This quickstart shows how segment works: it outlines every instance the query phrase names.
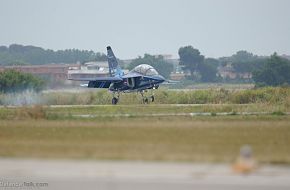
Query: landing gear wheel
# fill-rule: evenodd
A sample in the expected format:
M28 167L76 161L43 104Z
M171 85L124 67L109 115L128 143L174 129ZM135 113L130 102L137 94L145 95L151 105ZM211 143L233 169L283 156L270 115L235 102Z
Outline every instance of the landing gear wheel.
M148 104L149 102L148 98L146 96L143 100L144 105L145 104Z
M155 101L155 97L153 95L149 98L151 98L151 102L154 102Z
M118 102L118 98L114 97L113 99L112 97L112 105L116 105Z

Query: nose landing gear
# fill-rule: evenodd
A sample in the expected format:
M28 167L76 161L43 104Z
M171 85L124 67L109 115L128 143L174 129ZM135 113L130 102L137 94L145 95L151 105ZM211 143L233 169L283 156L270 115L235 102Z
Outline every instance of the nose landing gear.
M121 93L117 92L117 97L115 97L115 93L113 93L112 104L112 105L116 105L118 103L120 94Z
M112 105L116 105L118 102L118 98L114 97L112 99Z

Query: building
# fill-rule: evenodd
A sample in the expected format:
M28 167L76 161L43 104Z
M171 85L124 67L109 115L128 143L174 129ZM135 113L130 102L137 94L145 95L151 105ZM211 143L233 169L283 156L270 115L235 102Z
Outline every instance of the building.
M81 66L78 64L47 64L45 65L31 65L11 66L0 66L0 72L5 70L12 69L25 73L29 73L43 78L52 78L56 80L65 80L67 79L67 75L69 68L78 68Z
M67 78L70 79L77 79L82 78L82 79L86 78L90 78L103 77L109 76L109 72L108 63L106 62L88 62L78 67L70 67L68 71L67 72Z
M228 65L218 67L218 72L217 74L221 76L224 79L238 79L236 78L245 79L251 79L252 77L252 73L248 72L244 73L240 73L236 72L232 66L230 65L232 64L226 64Z
M286 55L284 53L281 57L285 58L286 59L290 60L290 55Z
M80 78L91 78L107 76L109 75L108 62L88 62L83 65L79 64L52 64L38 65L4 66L0 66L0 72L10 69L13 69L25 73L29 73L42 78L47 82L48 86L53 88L58 87L65 85L71 85L78 84L78 82L71 81L67 79Z

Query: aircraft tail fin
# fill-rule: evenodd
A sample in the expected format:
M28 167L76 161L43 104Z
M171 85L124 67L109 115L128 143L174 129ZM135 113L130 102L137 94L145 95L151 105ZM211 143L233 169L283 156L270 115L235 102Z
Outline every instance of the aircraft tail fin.
M120 67L116 57L115 56L111 47L109 45L107 48L107 54L108 64L109 68L110 76L119 76L119 77L123 75L123 72Z

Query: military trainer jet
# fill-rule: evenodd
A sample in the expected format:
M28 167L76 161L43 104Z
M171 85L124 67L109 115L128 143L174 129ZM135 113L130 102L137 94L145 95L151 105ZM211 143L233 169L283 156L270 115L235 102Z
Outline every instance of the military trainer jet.
M117 104L119 100L120 94L122 92L126 93L133 92L139 92L142 97L143 103L149 103L149 100L154 103L154 93L149 98L143 95L148 90L153 90L158 88L161 83L165 81L164 77L159 74L152 66L146 64L142 64L137 66L127 74L125 74L120 67L116 58L110 46L107 46L107 56L109 68L109 72L110 76L108 77L99 77L88 79L89 78L83 79L72 79L70 80L88 81L88 88L106 88L113 93L112 104Z

